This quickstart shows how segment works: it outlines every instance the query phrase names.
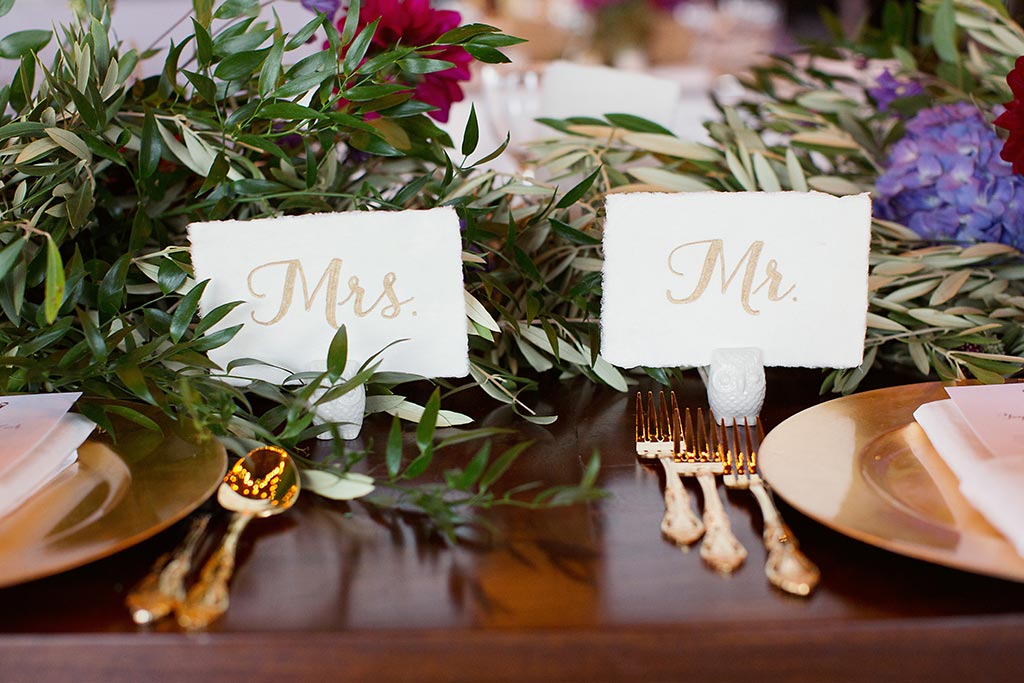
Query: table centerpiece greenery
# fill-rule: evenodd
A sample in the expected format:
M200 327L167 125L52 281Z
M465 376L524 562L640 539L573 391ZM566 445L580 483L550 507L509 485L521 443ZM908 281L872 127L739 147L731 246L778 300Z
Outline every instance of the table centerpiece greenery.
M429 399L415 404L404 387L415 378L376 372L372 364L328 393L324 401L366 383L368 411L396 415L382 462L370 464L378 489L364 500L371 506L418 509L450 537L478 506L565 504L593 498L597 459L581 464L581 483L514 496L495 492L494 482L526 447L521 443L492 458L486 444L466 466L445 471L443 484L421 482L440 448L493 433L490 429L462 430L435 439L437 427L464 425L468 417L441 408L442 398L475 387L540 425L555 418L532 413L529 396L540 375L585 377L623 391L632 379L599 356L602 198L611 191L816 190L839 194L869 191L875 195L866 357L861 368L829 372L822 389L851 393L873 366L888 363L944 378L971 376L993 382L1017 372L1024 361L1024 267L1018 250L1024 233L1018 177L995 154L1008 154L991 123L1004 102L1017 102L1005 78L1024 47L1024 34L1000 5L978 0L925 0L918 14L910 4L889 3L880 29L857 41L840 40L759 66L745 80L746 94L708 125L711 143L683 141L661 127L629 114L546 122L560 134L533 147L533 179L483 167L506 148L478 151L478 121L471 113L458 150L432 119L444 119L471 59L499 63L516 39L483 25L458 26L420 0L353 0L335 24L333 0L302 0L320 13L294 35L260 18L257 0L195 0L189 37L150 54L128 50L115 39L105 2L81 0L78 24L58 30L23 32L0 40L0 57L20 60L14 79L0 87L0 295L0 392L81 390L91 397L136 400L208 429L239 453L260 442L293 449L325 428L312 424L311 396L324 380L338 381L347 353L344 327L334 340L325 373L298 373L282 385L230 386L205 354L235 331L208 332L226 308L195 317L203 283L193 282L183 231L188 221L344 210L392 210L452 205L462 219L472 381L462 386L441 381ZM318 489L338 498L366 493L373 485L350 470L368 457L337 442L329 463L303 462L322 476ZM417 421L412 457L405 457L399 417ZM43 65L35 53L51 39L60 47L51 66ZM309 40L322 41L324 50L290 61ZM650 368L646 374L666 383L682 369ZM137 77L138 63L158 59L159 74ZM423 20L411 34L402 29L405 9ZM1013 103L999 121L1020 133ZM911 146L942 171L907 159ZM145 423L142 411L106 407ZM109 424L103 408L86 408L102 424ZM957 188L939 187L944 176L959 179ZM15 0L0 0L1 17Z
M776 56L743 78L744 94L729 104L719 103L722 119L708 124L709 144L680 140L662 127L628 117L578 118L546 122L563 134L534 146L534 162L556 177L565 169L581 174L596 173L596 181L578 201L589 217L573 225L592 234L600 220L601 197L606 193L642 190L670 192L816 190L839 195L872 192L874 203L865 358L860 368L830 371L821 391L853 392L871 369L884 364L931 377L997 382L1019 372L1024 361L1024 264L1020 251L1024 246L1024 80L1024 61L1011 71L1024 51L1024 32L998 0L924 0L920 5L892 0L885 5L879 27L867 28L855 41L841 37L788 56ZM1005 143L999 128L1010 130Z
M289 35L278 22L261 20L258 0L194 0L190 35L163 48L139 53L116 40L107 3L99 0L77 2L77 23L55 29L22 31L0 39L0 57L19 61L11 82L0 85L0 392L82 391L87 399L116 399L150 405L220 437L235 452L271 442L301 455L300 444L329 427L313 425L310 396L325 381L337 382L346 359L346 329L341 328L330 349L327 372L297 374L281 385L256 381L241 388L223 381L228 368L218 368L205 355L238 332L235 328L209 332L232 304L196 316L203 283L193 281L184 228L193 220L238 219L294 213L455 206L465 224L469 323L473 332L473 385L538 421L517 395L535 384L506 363L510 343L499 338L536 336L535 342L558 356L557 315L545 306L542 322L516 327L504 336L499 319L541 321L544 283L520 246L523 210L513 210L514 184L485 194L465 159L476 150L477 123L474 116L458 154L434 120L445 118L451 100L461 97L457 81L468 76L468 62L506 60L500 49L520 41L486 25L458 26L457 14L434 12L425 0L355 2L336 24L322 12ZM469 423L469 417L440 408L442 388L446 394L466 387L439 386L425 403L415 403L399 392L413 377L376 372L372 363L320 399L330 400L365 382L369 385L368 410L396 415L383 462L371 466L377 489L363 500L372 507L412 509L427 514L448 537L471 518L471 509L501 504L534 507L575 503L598 495L594 488L598 458L582 464L580 483L524 492L498 492L495 482L529 444L519 443L492 458L488 441L464 467L445 470L443 484L424 482L420 478L444 447L474 438L490 438L497 430L465 430L438 436L436 429ZM333 456L325 462L304 460L311 489L336 498L352 498L374 490L373 480L350 470L368 456L335 439ZM156 428L143 410L86 400L80 408L108 431L114 414ZM530 207L533 223L566 215L582 190L550 196L541 207ZM561 349L562 357L622 384L621 376L583 346ZM398 418L418 421L411 458ZM322 41L324 48L292 61L292 55L309 41ZM37 53L53 40L58 48L51 65ZM159 60L155 75L139 75L145 62ZM413 9L415 22L393 20ZM15 0L0 0L0 17Z

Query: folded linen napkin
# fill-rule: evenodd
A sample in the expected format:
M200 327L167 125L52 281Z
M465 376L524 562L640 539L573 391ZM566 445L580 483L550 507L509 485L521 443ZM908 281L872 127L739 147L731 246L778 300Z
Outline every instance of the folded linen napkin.
M12 512L77 460L77 449L95 428L95 423L80 414L66 412L81 394L50 394L45 395L0 397L0 431L4 436L0 443L0 518Z
M925 432L935 450L958 479L961 493L989 522L1009 540L1019 554L1024 556L1024 441L1008 438L1020 425L1024 411L1024 385L1001 385L1001 387L969 387L952 388L951 395L961 389L980 390L993 388L1001 390L1002 398L984 410L980 405L987 400L975 391L974 396L959 394L957 398L924 404L914 412L915 419ZM1017 387L1017 391L1007 390L1002 387ZM978 433L986 435L984 441ZM984 429L975 431L982 424Z

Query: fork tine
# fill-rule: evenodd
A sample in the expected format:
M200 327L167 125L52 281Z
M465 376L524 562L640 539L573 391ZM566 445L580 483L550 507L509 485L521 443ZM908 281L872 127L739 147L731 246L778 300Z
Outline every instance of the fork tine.
M721 446L721 452L726 482L731 485L736 482L737 468L736 469L735 445L730 442L730 434L725 419L721 418L715 425L715 429L718 434L719 442Z
M682 458L683 454L687 447L683 434L682 427L681 415L674 391L670 391L670 409L671 423L674 430L674 436L677 440L674 443L676 457L678 459Z
M672 418L671 428L673 443L673 455L675 459L680 459L684 457L685 444L683 442L681 421L678 406L674 404L672 412Z
M655 441L659 439L656 432L656 417L654 395L652 391L648 391L648 407L645 426L648 440L651 441Z
M668 402L664 391L660 391L658 405L658 427L659 441L669 441L671 438L669 417L668 408Z
M741 427L738 421L734 417L734 427L736 431L739 452L737 457L742 456L742 472L749 485L751 477L749 453L753 445L750 439L750 432ZM743 423L746 424L746 418Z
M687 461L692 462L696 460L696 443L692 415L690 408L685 408L685 423L683 429L683 435L684 447Z
M699 458L702 462L707 462L711 460L711 450L706 425L702 408L697 408L697 446L696 450Z
M759 416L756 421L757 444L761 444L765 437L763 428L763 424ZM757 453L755 452L753 457L754 467L756 472L757 462Z
M670 412L673 414L680 414L680 412L675 393L674 391L670 391Z
M747 465L747 470L748 478L757 474L756 458L757 458L751 426L745 417L744 421L745 429L745 436L748 447L746 455Z
M708 421L709 435L710 458L712 462L721 463L724 471L725 458L721 436L718 431L718 426L714 419L713 414L709 411L707 417Z
M637 392L636 397L635 426L635 442L639 443L648 440L647 435L645 422L646 418L644 414L642 392Z

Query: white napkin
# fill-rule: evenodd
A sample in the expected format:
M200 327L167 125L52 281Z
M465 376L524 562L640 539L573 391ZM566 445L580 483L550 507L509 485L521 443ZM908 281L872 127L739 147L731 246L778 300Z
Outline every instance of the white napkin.
M95 424L83 415L66 412L81 394L49 394L45 395L0 397L0 428L4 435L0 448L0 518L14 510L76 461L78 448L95 428Z
M927 435L932 445L959 480L961 493L987 520L1009 540L1019 554L1024 558L1024 458L1024 448L1019 443L1013 451L992 452L980 438L952 399L923 404L914 413L915 418ZM1018 414L1023 406L1014 406Z

